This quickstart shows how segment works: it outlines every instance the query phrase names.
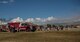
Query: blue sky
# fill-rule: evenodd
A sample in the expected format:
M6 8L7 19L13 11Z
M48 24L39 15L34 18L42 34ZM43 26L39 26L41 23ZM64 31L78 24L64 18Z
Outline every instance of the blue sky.
M20 17L25 19L28 18L38 18L36 17L45 18L51 16L58 18L66 18L74 16L79 16L80 14L80 0L0 0L0 18L8 18L6 19L11 18ZM6 2L3 2L4 1Z

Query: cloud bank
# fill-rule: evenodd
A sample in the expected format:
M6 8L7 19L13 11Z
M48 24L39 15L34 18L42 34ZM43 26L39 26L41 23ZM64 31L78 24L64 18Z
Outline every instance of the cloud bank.
M31 22L37 24L45 24L58 23L68 23L80 21L80 18L78 17L65 19L64 17L64 19L58 18L56 18L52 16L45 18L28 18L25 20L21 19L23 18L18 17L11 20L10 22Z
M55 19L52 15L51 17L43 18L28 18L25 20L21 19L23 18L18 17L11 20L10 22L28 22L39 23L44 23L54 21L58 19L56 17Z

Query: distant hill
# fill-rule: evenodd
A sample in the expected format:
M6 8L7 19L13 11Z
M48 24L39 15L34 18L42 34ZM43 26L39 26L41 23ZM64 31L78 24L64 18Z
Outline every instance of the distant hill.
M76 25L80 24L80 21L75 21L77 22L66 22L56 23L58 22L54 23L55 22L51 23L47 23L49 24L60 25Z
M80 24L80 21L76 21L78 22L74 22L71 24Z

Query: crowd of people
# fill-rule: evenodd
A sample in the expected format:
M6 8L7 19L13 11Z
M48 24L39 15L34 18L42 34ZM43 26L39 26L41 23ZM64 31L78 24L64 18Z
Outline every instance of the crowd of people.
M57 26L53 25L53 26L48 25L44 26L40 25L42 26L37 26L37 31L51 31L55 30L60 31L58 30L63 30L65 28L62 26Z
M24 31L29 32L42 31L57 31L64 30L66 28L76 28L76 26L70 25L64 25L66 26L60 25L52 25L48 24L46 25L28 25ZM20 32L19 28L14 27L16 26L10 26L12 27L8 26L8 30L11 32L15 32L13 33L18 32ZM17 29L17 30L16 31L16 29Z
M64 30L70 28L78 28L74 25L52 25L48 24L46 25L40 25L36 26L38 32L39 31L57 31Z

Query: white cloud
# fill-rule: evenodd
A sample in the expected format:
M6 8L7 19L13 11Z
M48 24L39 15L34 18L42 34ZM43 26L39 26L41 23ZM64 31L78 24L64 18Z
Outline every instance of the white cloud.
M9 2L7 1L0 1L0 3L4 3L5 4Z
M26 22L30 22L41 23L49 22L57 20L57 18L54 18L52 15L51 17L45 18L29 18L24 21Z
M4 3L3 4L14 2L14 0L3 0L1 1L0 2L0 3Z
M43 22L43 19L41 18L35 18L35 21L38 22Z
M9 22L23 22L23 19L19 17L13 19Z
M14 0L10 0L10 2L14 2Z
M29 18L24 21L26 22L34 22L34 19L33 18Z
M34 18L39 21L43 19L40 18Z
M45 20L50 21L57 20L57 18L55 18L52 16L50 17L49 17Z
M49 17L46 19L50 21L54 19L55 18L51 17L53 16Z

